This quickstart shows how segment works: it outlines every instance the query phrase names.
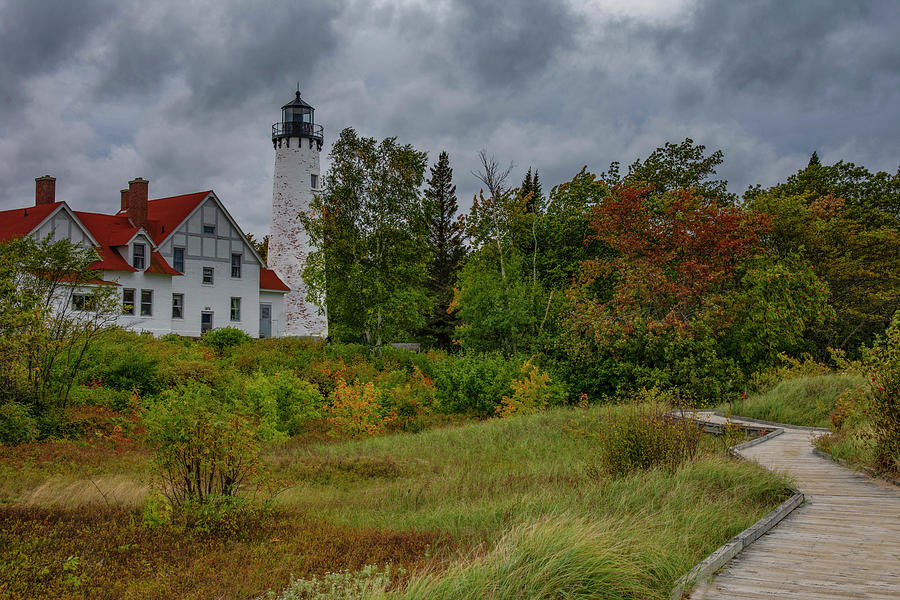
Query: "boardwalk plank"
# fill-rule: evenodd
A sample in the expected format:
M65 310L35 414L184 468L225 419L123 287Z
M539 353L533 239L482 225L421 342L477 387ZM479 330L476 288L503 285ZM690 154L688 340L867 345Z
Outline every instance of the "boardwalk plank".
M784 433L761 444L744 449L741 455L769 469L786 473L807 498L805 503L727 565L712 581L698 584L690 597L695 600L781 598L806 599L900 599L900 490L813 454L811 443L814 433L786 427ZM696 417L720 423L726 419L709 413L697 412Z

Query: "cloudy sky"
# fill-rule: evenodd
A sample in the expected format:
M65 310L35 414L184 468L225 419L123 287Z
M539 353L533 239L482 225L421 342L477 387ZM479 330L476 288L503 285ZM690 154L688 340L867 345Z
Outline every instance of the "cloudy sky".
M480 148L515 166L512 177L519 182L527 167L539 168L545 188L568 179L584 165L599 174L615 159L627 164L666 142L689 138L726 153L722 175L738 193L752 183L773 184L803 166L814 148L825 161L849 160L876 170L896 170L900 161L900 3L893 0L573 0L569 2L530 0L240 1L228 0L0 0L0 210L33 203L34 177L47 173L57 176L57 196L77 209L110 212L118 207L118 190L137 175L150 179L151 198L213 188L248 232L267 233L273 162L270 128L298 82L326 130L323 171L332 140L347 125L371 137L396 136L435 157L442 148L450 152L461 204L467 207L478 187L472 174Z

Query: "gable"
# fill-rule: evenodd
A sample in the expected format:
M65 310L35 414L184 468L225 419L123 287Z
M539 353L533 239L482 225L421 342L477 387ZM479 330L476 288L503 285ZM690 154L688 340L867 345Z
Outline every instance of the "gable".
M206 198L202 201L185 217L183 221L172 229L170 233L160 245L160 252L167 256L171 255L173 247L184 247L188 255L222 259L230 258L231 253L240 253L244 255L245 262L250 256L261 268L265 268L265 263L247 240L243 232L213 192L209 192ZM204 233L206 227L212 227L215 233Z

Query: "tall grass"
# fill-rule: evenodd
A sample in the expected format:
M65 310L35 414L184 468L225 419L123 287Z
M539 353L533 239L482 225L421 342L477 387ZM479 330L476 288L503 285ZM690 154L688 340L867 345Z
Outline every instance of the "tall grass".
M864 378L858 375L848 374L830 374L790 379L779 383L769 390L751 395L747 399L721 405L717 409L736 415L795 425L826 427L830 426L830 415L834 411L837 398L845 392L857 388L865 383Z
M471 424L460 427L291 450L273 460L276 472L289 473L299 465L326 465L332 472L281 494L280 501L347 526L449 532L472 555L451 564L447 570L413 577L399 598L513 598L664 597L676 580L707 554L766 513L785 496L785 480L756 466L709 453L677 469L651 469L616 478L601 474L596 437L578 434L604 420L605 409L584 410L562 409L529 416ZM359 469L373 473L368 478Z
M650 531L625 531L620 524L608 521L593 522L588 519L546 518L529 524L521 524L510 529L487 555L456 564L443 573L422 576L412 580L402 592L391 594L372 594L377 598L393 598L399 600L472 600L488 598L575 599L643 599L660 596L652 587L654 562L649 554L633 552L633 537Z

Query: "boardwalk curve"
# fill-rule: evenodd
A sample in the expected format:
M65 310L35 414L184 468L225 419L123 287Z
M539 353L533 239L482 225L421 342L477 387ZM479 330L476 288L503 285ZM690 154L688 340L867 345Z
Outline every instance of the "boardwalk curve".
M741 449L740 455L768 469L788 473L805 497L806 502L735 558L712 581L699 583L690 596L692 600L781 598L804 599L899 599L900 595L900 489L872 479L814 454L810 439L819 433L806 429L783 426L783 433L760 444ZM726 418L711 412L697 411L693 417L710 422L724 422Z

